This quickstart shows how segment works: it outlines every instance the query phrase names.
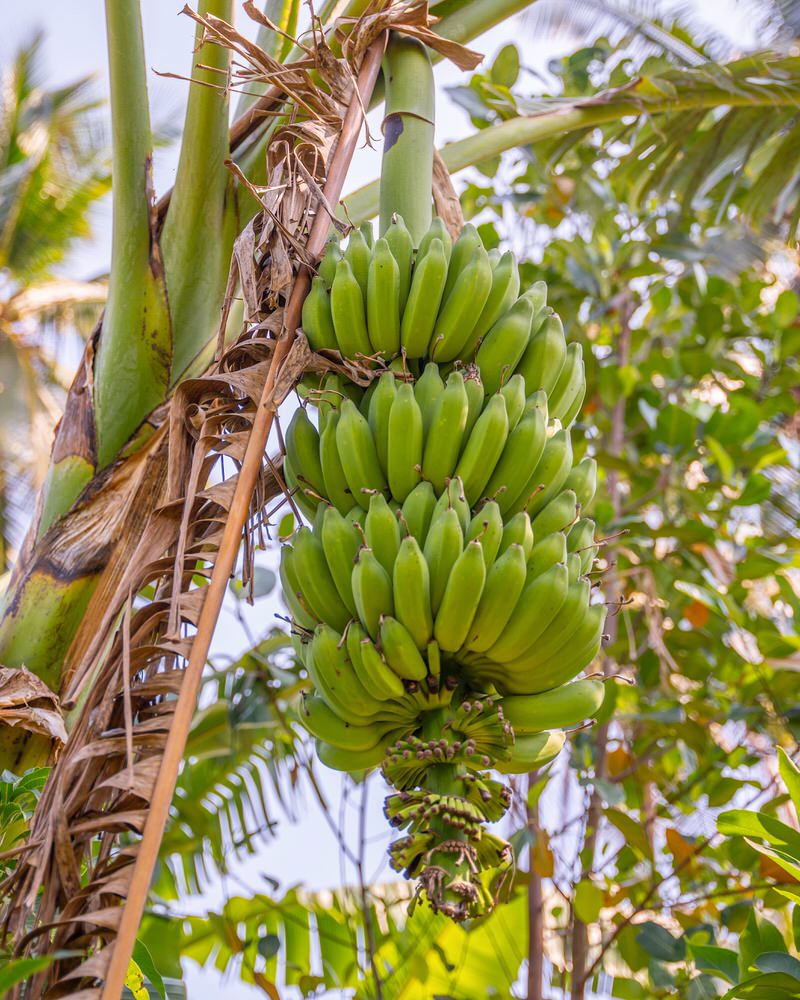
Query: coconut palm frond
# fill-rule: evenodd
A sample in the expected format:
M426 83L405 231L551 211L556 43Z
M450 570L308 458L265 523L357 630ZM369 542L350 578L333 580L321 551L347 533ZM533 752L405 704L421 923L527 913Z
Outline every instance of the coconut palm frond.
M786 52L800 31L800 4L795 0L739 0L733 11L733 25L718 16L720 10L712 5L700 5L679 0L540 0L525 13L525 33L536 38L549 37L557 47L561 41L570 47L590 45L603 37L639 64L649 56L665 56L679 65L694 66L706 59L727 60L753 47L768 47ZM743 38L736 25L745 29Z
M111 188L104 139L96 111L99 103L91 95L91 81L88 77L56 90L44 90L40 83L40 60L41 36L36 36L30 44L22 48L2 73L0 92L0 265L8 270L17 283L47 277L52 267L61 261L74 242L89 235L88 209Z
M476 92L483 102L483 119L508 141L490 143L492 129L484 128L478 135L445 148L442 154L451 169L484 159L493 144L493 153L520 146L524 157L544 172L556 171L588 144L587 167L593 172L601 159L603 177L613 170L623 200L634 210L652 194L678 205L687 216L706 209L722 221L736 215L752 225L786 224L790 237L796 228L800 211L800 57L760 53L724 64L709 62L688 69L661 63L647 66L622 85L598 91L588 84L589 96L517 97L478 80L471 85L468 104L461 88L452 92L455 101L465 104L474 120L479 117ZM471 148L482 150L471 161L467 157Z

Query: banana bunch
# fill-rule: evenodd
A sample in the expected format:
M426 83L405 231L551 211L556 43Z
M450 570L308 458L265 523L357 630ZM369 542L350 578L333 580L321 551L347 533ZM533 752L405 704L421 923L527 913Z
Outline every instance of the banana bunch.
M313 528L301 527L282 551L281 574L287 602L299 627L311 631L324 624L346 636L352 660L359 649L368 656L376 692L403 695L398 682L391 685L384 677L420 683L431 678L431 660L437 665L442 656L480 689L492 684L500 694L535 694L561 686L582 671L599 651L605 617L604 605L590 603L591 587L586 575L595 557L594 522L579 517L580 506L575 489L563 489L532 518L524 509L505 522L496 500L487 501L473 514L464 496L462 480L455 476L437 500L429 482L418 483L401 506L393 508L379 491L370 494L368 511L356 506L344 517L335 506L319 504ZM594 464L590 461L572 471L591 478Z
M437 219L416 251L401 218L396 217L382 238L373 243L370 230L354 230L346 247L330 241L303 310L303 329L315 350L337 351L374 374L366 391L341 375L328 373L304 393L318 420L302 405L287 426L283 472L290 495L305 521L282 548L280 570L284 598L292 615L295 647L313 687L302 700L301 721L315 739L319 759L331 768L356 773L379 767L394 792L386 799L386 819L403 835L389 848L392 866L418 880L418 891L434 909L461 921L489 911L511 860L509 844L486 829L509 808L510 791L490 773L516 774L539 770L559 755L569 729L597 715L605 693L602 679L580 676L600 649L606 608L594 602L588 576L598 552L594 522L583 515L596 491L597 465L591 457L575 462L571 429L586 390L580 346L566 344L560 320L546 305L547 289L541 281L522 291L513 254L486 253L474 228L467 225L454 245Z
M550 416L567 428L578 414L585 394L585 370L580 343L567 344L560 318L546 305L547 287L539 280L520 294L520 274L513 253L486 252L476 228L466 224L454 245L441 219L435 219L416 251L402 218L396 216L383 237L373 243L370 228L354 229L344 250L336 241L330 242L303 308L301 325L314 351L336 351L367 366L385 364L399 357L415 375L426 359L440 365L475 363L486 395L494 395L515 372L520 374L528 397L541 389L547 396Z
M536 518L568 483L583 507L591 500L595 487L594 464L574 466L570 431L551 419L544 390L526 396L524 379L517 373L498 391L487 398L475 367L452 371L443 382L436 364L429 363L415 384L392 371L383 372L358 405L352 398L336 396L320 405L318 430L303 407L297 409L287 429L284 476L302 513L311 521L322 501L332 504L345 516L357 505L366 511L375 492L402 504L426 483L436 498L444 494L447 482L458 477L469 509L490 498L505 520L524 510ZM548 520L558 517L552 508Z

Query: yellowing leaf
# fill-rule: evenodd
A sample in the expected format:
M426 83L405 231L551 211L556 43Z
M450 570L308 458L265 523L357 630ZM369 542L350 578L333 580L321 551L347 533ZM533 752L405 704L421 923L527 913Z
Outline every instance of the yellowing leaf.
M149 993L144 984L144 977L137 963L131 958L125 978L125 985L131 992L136 1000L149 1000Z

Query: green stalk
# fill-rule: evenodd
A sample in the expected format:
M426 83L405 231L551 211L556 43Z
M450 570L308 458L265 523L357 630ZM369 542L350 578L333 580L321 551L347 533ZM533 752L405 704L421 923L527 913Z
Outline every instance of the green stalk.
M233 242L238 226L234 187L225 164L229 151L228 128L228 101L225 86L231 51L221 46L208 43L194 53L192 78L195 82L190 88L176 180L160 240L164 263L173 331L173 350L170 386L179 380L192 360L212 338L218 323ZM201 15L211 14L228 21L232 18L233 0L204 0L198 8ZM198 24L195 36L195 46L199 43L203 30Z
M113 155L112 164L114 194L112 256L108 298L95 365L95 418L98 468L103 468L111 462L148 413L164 399L169 383L172 349L170 318L162 265L153 228L151 168L152 150L141 17L138 0L105 0L110 74Z
M431 224L435 97L435 87L431 63L425 46L415 40L392 34L383 60L383 74L386 87L386 112L383 125L384 141L380 187L380 233L385 233L395 212L402 217L416 247Z

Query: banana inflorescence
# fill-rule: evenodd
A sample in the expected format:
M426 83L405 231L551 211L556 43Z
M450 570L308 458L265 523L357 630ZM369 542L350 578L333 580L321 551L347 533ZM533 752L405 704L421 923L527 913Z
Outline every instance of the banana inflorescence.
M579 344L567 344L560 319L547 305L543 281L523 290L513 254L486 253L476 229L466 225L454 244L437 218L415 252L403 221L396 217L382 238L355 229L345 247L330 242L303 309L303 329L314 350L339 353L375 374L367 390L330 373L305 397L316 409L316 422L301 405L287 429L284 476L294 502L306 521L282 549L280 574L286 602L293 618L295 646L314 688L304 699L302 722L316 740L320 759L330 767L357 773L379 766L396 791L386 800L386 818L405 835L390 848L392 864L414 878L433 907L459 920L487 912L510 861L510 846L485 828L508 808L510 792L487 772L534 772L558 755L569 728L595 716L604 698L603 681L578 677L599 653L606 613L587 580L597 552L594 522L584 515L596 491L596 463L590 457L575 462L571 428L585 396L585 373Z

